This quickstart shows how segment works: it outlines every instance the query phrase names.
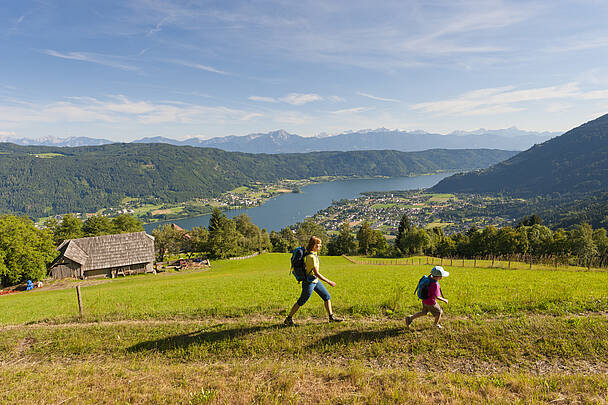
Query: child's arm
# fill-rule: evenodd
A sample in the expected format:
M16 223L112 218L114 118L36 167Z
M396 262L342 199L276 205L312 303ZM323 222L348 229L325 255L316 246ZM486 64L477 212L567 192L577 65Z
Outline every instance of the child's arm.
M435 298L437 299L446 303L446 304L448 303L448 299L447 299L443 297L439 296Z

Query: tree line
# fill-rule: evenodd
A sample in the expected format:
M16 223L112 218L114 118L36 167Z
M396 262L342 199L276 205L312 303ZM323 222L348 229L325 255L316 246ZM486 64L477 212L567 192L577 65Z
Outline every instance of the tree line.
M561 228L553 230L543 225L541 218L536 215L523 218L516 226L499 228L488 226L484 228L471 227L465 232L446 235L441 228L426 229L413 226L406 214L401 217L396 238L389 242L382 232L374 228L366 221L353 228L348 222L341 225L339 232L329 236L325 229L310 218L291 227L269 233L253 224L247 215L242 214L231 219L216 208L210 218L209 226L187 230L168 224L153 230L157 261L163 261L171 255L183 254L204 256L214 259L244 256L257 252L289 252L299 246L305 246L312 234L324 240L321 255L363 255L379 257L404 257L421 254L438 257L472 259L477 258L526 256L537 261L549 258L563 263L605 267L608 263L608 238L606 230L584 223L567 230ZM131 216L124 214L113 218L94 216L83 221L72 215L65 215L60 221L52 219L46 220L44 229L37 229L29 218L6 215L0 217L0 282L4 285L13 285L29 279L38 280L45 277L49 264L59 255L55 249L63 240L107 234L143 231L142 223Z

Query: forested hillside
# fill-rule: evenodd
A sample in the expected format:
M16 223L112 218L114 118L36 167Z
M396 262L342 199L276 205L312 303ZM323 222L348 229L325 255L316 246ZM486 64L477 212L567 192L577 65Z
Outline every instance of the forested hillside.
M470 192L474 193L493 192L503 192L522 195L533 195L553 193L576 193L604 191L608 190L608 114L569 131L563 135L538 145L511 158L481 171L457 175L444 179L432 189L438 192Z
M122 144L69 148L33 146L28 147L5 143L0 145L0 213L23 213L35 217L50 214L70 212L90 212L104 207L117 206L124 197L153 198L161 202L178 202L197 197L209 197L252 182L273 182L280 179L299 179L320 176L399 176L427 173L443 170L461 170L482 168L511 157L515 152L496 150L434 150L407 153L392 151L325 152L275 155L228 152L216 149L158 144Z

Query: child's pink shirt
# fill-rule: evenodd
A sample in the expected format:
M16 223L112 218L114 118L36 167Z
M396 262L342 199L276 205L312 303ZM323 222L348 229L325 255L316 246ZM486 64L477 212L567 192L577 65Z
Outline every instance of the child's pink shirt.
M438 282L431 282L429 285L428 292L428 296L426 299L422 300L422 303L428 305L434 305L437 303L435 298L441 296L441 292L440 287Z

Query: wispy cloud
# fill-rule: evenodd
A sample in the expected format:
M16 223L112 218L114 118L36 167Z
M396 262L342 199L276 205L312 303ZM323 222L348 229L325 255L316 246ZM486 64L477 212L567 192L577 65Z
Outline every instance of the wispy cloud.
M308 94L304 93L290 93L282 97L278 98L262 96L249 96L248 100L259 102L274 103L281 102L286 103L292 105L303 105L311 102L324 100L325 98L317 94L311 93ZM332 97L326 98L332 102L336 102L338 98Z
M355 107L355 108L336 110L337 111L332 111L331 114L335 114L339 115L346 114L352 114L364 112L370 110L370 108L362 107Z
M400 100L388 98L384 98L361 92L357 92L356 94L374 100L388 102L400 102Z
M578 83L568 83L563 85L521 90L515 90L513 86L475 90L464 94L456 98L432 102L419 103L411 105L411 109L438 115L476 115L505 113L524 110L524 103L538 101L543 101L565 99L608 99L608 90L585 92L580 90Z
M20 23L24 20L25 16L23 15L19 17L16 22L17 26L19 24L22 24Z
M0 136L16 136L16 133L11 131L0 131Z
M292 105L301 105L316 101L322 100L323 99L320 95L312 93L313 94L291 93L287 95L279 99L279 100Z
M230 75L231 73L217 69L213 67L196 63L189 62L185 61L175 60L170 60L169 62L180 65L192 68L206 71L222 75Z
M608 47L608 36L599 34L601 35L590 37L583 39L579 38L575 38L563 41L559 45L552 46L546 49L547 52L569 52L585 50L589 50Z
M262 102L274 103L278 102L278 100L272 97L256 96L250 96L249 95L248 100Z
M133 71L139 70L136 66L130 65L120 61L121 57L93 53L77 52L62 53L54 50L47 49L43 52L50 56L70 60L82 61L107 66L124 70Z

